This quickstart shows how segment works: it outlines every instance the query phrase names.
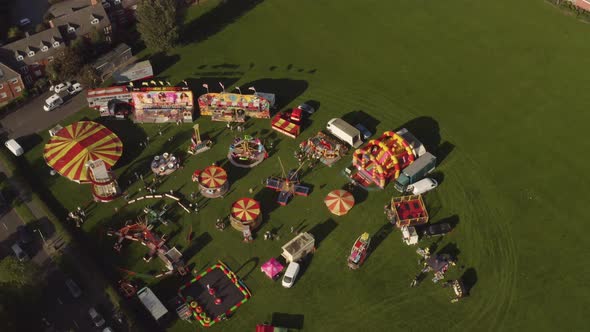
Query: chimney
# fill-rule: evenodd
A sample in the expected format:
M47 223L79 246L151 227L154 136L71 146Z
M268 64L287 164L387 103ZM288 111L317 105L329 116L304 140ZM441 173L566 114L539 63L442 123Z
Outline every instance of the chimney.
M50 28L54 28L55 26L53 20L49 20L49 24Z
M25 38L29 38L30 36L28 31L26 31L25 34Z
M98 4L98 0L91 0L91 4L92 6L96 6Z

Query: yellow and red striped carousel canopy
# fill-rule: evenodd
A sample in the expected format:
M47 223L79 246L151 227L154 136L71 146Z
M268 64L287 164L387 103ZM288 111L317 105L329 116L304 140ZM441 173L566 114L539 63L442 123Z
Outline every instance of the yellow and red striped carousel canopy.
M248 222L256 220L259 216L261 212L260 203L254 199L248 198L241 198L232 204L231 211L231 215L234 219L239 220L243 222Z
M345 214L355 205L355 200L353 196L350 192L340 189L329 192L324 201L330 212L336 215L340 216Z
M89 182L88 173L86 163L91 160L102 159L109 170L118 161L122 154L123 150L123 146L121 141L117 135L102 125L98 123L90 121L79 121L65 127L56 133L44 147L44 158L47 164L61 175L77 182Z
M222 187L227 181L227 173L222 167L212 165L204 169L199 176L199 183L207 188L213 189Z

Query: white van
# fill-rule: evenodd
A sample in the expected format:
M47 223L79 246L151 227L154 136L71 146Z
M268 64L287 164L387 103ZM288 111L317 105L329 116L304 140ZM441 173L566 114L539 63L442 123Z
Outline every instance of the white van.
M282 280L282 286L286 288L291 288L293 285L298 274L300 270L300 264L296 262L290 262L288 266Z
M91 319L94 325L99 328L102 327L106 323L104 319L101 314L98 313L94 307L91 307L88 312Z
M425 178L415 183L408 186L407 191L412 193L413 195L417 195L425 193L437 187L438 185L437 181L433 179L429 178Z
M21 156L24 152L24 150L16 140L12 139L9 140L5 142L5 146L16 156Z
M62 105L63 103L63 99L57 94L55 94L46 99L45 104L42 108L46 111L50 111Z
M27 253L21 248L19 244L13 244L11 248L18 260L22 262L26 261L30 259Z
M361 136L361 134L359 130L343 120L339 118L333 118L328 122L326 127L327 131L342 141L354 148L360 147L363 143Z

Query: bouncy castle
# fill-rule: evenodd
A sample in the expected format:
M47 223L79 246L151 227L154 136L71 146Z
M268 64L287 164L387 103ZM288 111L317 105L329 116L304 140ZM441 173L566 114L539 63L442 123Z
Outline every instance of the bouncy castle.
M384 188L389 180L395 180L399 175L401 170L408 166L414 161L415 157L410 145L406 140L396 133L391 131L386 131L377 139L369 141L365 147L356 150L353 155L353 164L358 170L357 179L367 185L374 182L379 188Z

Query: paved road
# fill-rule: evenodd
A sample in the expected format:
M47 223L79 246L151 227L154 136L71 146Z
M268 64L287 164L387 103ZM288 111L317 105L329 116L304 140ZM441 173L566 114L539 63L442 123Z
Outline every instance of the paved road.
M12 19L14 24L18 23L20 19L24 18L28 18L31 20L33 29L39 22L40 24L43 20L43 16L49 7L48 0L17 0L13 2L12 15Z
M21 137L34 134L49 128L52 125L59 122L87 106L86 95L84 90L77 95L65 101L64 105L50 112L45 112L43 109L44 101L54 93L47 92L35 98L20 108L3 117L0 121L3 127L7 130L10 137L17 139Z

